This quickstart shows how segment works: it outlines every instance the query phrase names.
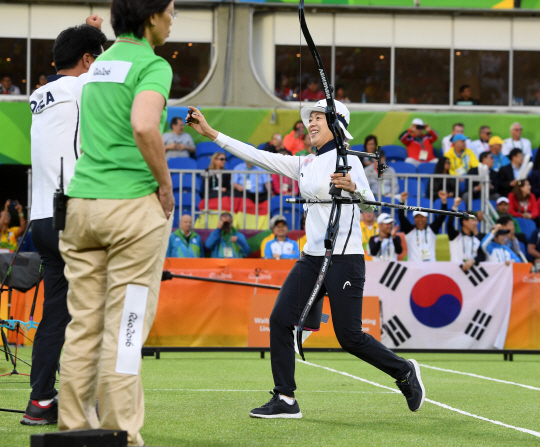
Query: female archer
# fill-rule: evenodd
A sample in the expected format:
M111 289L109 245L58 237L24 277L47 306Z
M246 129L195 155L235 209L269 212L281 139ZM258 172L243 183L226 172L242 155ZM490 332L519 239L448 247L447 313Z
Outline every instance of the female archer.
M422 406L425 395L418 364L413 360L408 361L398 356L370 335L362 332L362 302L365 277L365 266L360 225L360 211L372 211L372 206L361 203L357 205L342 205L340 223L342 231L338 233L331 263L317 298L321 300L327 291L329 296L335 333L343 349L393 377L407 399L410 410L417 411ZM324 204L309 204L305 227L307 240L302 257L295 265L287 277L276 300L270 319L270 344L272 372L275 385L270 401L262 406L251 411L249 416L260 418L301 418L302 414L294 395L296 385L294 376L295 368L294 330L319 274L325 252L324 240L332 205ZM326 200L331 198L329 191L330 183L343 190L343 194L366 200L374 200L362 165L357 157L350 157L349 162L352 169L346 175L334 173L336 157L336 146L333 135L327 124L325 114L326 100L321 100L314 105L305 107L301 111L301 118L307 129L316 152L305 157L289 156L261 151L216 131L210 126L197 108L191 106L187 119L188 125L226 150L250 164L258 166L270 172L287 176L298 181L302 197L306 199ZM351 114L341 102L335 101L337 115L346 141L353 138L347 130Z

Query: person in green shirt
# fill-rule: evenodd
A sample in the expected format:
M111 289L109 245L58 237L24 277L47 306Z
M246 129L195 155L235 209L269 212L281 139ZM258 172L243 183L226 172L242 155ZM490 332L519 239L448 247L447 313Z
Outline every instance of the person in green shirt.
M60 251L66 263L65 275L69 283L68 306L72 319L67 328L61 367L58 426L60 430L94 429L98 428L126 430L129 446L145 445L140 433L144 418L144 403L140 372L140 353L156 314L162 269L172 222L174 200L162 137L166 116L166 105L172 81L172 69L166 61L154 53L154 47L165 43L176 14L173 0L112 0L111 21L117 40L109 49L98 57L89 70L81 101L81 153L67 191L68 196L66 226L60 238ZM93 409L98 397L100 421Z

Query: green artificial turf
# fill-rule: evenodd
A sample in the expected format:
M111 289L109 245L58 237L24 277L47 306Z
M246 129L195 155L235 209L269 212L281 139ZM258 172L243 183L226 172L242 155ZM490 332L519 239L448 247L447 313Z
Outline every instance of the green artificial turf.
M260 359L258 353L194 353L162 353L161 359L145 358L143 362L143 383L146 401L146 419L142 434L147 445L176 447L191 446L227 447L254 446L438 446L540 446L539 437L451 411L427 401L418 413L409 412L403 395L337 373L297 362L297 396L304 418L269 420L253 419L248 416L249 410L267 402L272 384L269 358ZM540 391L422 367L422 374L428 398L463 411L507 424L540 432L540 419L538 415ZM406 357L412 357L422 364L515 382L540 388L540 355L514 355L514 362L503 362L501 354L414 354ZM308 353L308 362L356 376L392 388L396 387L389 376L345 353ZM29 446L29 434L55 430L56 426L26 427L19 424L21 415L0 412L0 447ZM0 377L0 407L24 410L29 394L27 377ZM3 356L0 362L0 374L11 370ZM22 359L30 359L30 348L19 350ZM28 372L28 366L18 366L19 372Z

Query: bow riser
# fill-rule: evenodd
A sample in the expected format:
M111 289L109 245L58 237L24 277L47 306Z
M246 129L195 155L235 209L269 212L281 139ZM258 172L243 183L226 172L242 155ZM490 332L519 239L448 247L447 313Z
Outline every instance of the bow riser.
M3 328L14 331L17 329L17 325L25 327L27 330L36 329L38 328L39 323L33 321L25 322L18 320L13 320L9 319L11 320L0 320L0 327Z

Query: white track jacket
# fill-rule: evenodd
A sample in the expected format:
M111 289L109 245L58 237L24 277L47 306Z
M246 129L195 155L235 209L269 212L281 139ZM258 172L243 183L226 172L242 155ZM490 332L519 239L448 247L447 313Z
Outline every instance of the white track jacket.
M336 153L334 141L327 143L319 150L317 155L311 154L305 157L276 154L256 149L256 148L220 133L214 143L250 164L260 167L270 172L283 175L298 181L301 198L325 200L332 199L329 193L330 185L330 175L334 173L336 162ZM373 211L372 205L343 205L341 213L340 226L333 255L352 254L363 254L362 239L359 208L364 211ZM305 227L307 240L304 250L306 254L314 256L323 256L325 252L324 241L332 204L309 204ZM366 200L375 200L370 188L362 164L356 156L348 156L348 163L352 168L350 172L352 180L358 189L352 194L343 191L343 194L356 198L361 196Z

